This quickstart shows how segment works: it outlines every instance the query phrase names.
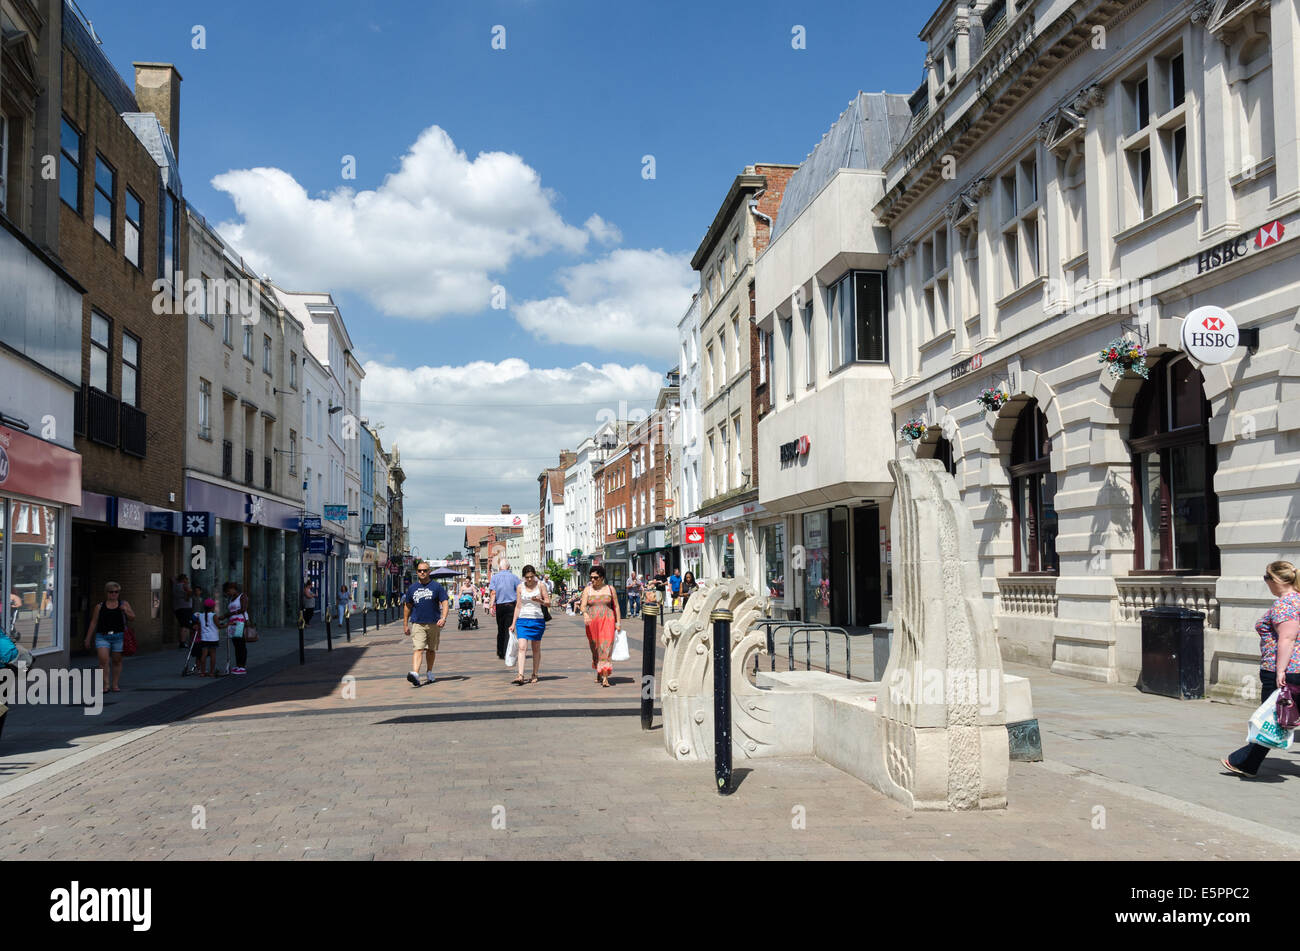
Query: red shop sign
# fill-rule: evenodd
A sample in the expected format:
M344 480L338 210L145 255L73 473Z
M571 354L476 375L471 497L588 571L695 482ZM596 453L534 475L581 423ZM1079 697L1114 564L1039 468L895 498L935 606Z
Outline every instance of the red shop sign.
M19 431L0 426L0 493L11 493L71 505L81 505L81 457L78 453L52 444Z
M704 526L687 526L685 529L685 544L703 544L705 540L705 530Z

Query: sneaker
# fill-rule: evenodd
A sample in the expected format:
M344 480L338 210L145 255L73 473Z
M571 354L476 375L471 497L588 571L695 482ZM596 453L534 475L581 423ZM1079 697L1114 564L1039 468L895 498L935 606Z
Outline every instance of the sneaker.
M434 684L436 679L435 676L430 673L426 673L424 683L429 684Z
M422 684L418 674L414 672L408 672L406 678L413 686L418 687Z
M234 667L231 672L232 674L241 675L246 674L246 669L242 667Z

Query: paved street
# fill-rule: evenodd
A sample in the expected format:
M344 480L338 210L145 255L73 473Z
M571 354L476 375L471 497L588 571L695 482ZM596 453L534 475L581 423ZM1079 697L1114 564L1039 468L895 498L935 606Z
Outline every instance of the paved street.
M146 726L123 743L16 791L0 785L0 858L73 859L186 858L910 858L1252 859L1287 855L1278 844L1203 809L1143 798L1118 785L1078 777L1046 725L1047 764L1012 764L1009 809L985 814L911 814L858 781L815 759L738 761L739 788L727 799L714 793L711 764L676 764L662 751L661 731L642 732L638 714L639 653L616 668L613 688L598 687L578 620L560 616L544 640L543 680L520 688L494 654L494 626L486 620L480 631L445 631L434 685L414 689L402 678L409 665L408 643L394 624L326 653L315 649L306 668L293 663L222 697L210 682L215 702L181 723ZM1262 793L1205 768L1198 782L1222 788L1221 805ZM1239 720L1239 709L1215 705L1225 723ZM1083 694L1123 690L1078 682ZM1263 793L1278 794L1299 780L1288 777ZM1158 768L1159 738L1148 738Z

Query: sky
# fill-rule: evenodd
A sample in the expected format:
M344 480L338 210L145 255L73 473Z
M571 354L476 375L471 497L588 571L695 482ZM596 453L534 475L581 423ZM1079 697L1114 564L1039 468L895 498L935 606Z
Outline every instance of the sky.
M735 176L748 164L801 163L858 91L911 93L920 81L924 50L916 35L934 8L929 4L728 2L639 4L558 0L431 2L77 0L116 68L132 84L134 61L174 63L182 77L179 158L185 197L260 272L287 289L332 292L364 368L362 412L401 453L412 541L422 556L438 558L462 546L463 533L443 526L447 512L536 511L538 473L614 414L649 410L677 352L677 324L699 283L689 263Z

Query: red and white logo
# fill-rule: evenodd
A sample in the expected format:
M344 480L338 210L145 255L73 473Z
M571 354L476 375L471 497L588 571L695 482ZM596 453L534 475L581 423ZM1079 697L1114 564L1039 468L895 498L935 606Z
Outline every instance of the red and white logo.
M703 544L705 540L705 528L702 526L687 526L685 529L685 540L687 544Z
M512 525L516 527L520 526L522 523L522 518L519 516L515 516L512 520Z
M1223 329L1224 323L1220 317L1216 316L1209 316L1202 321L1202 325L1205 329L1217 331Z
M1278 243L1285 234L1285 229L1283 224L1279 219L1260 228L1255 235L1254 243L1257 248L1262 250Z

